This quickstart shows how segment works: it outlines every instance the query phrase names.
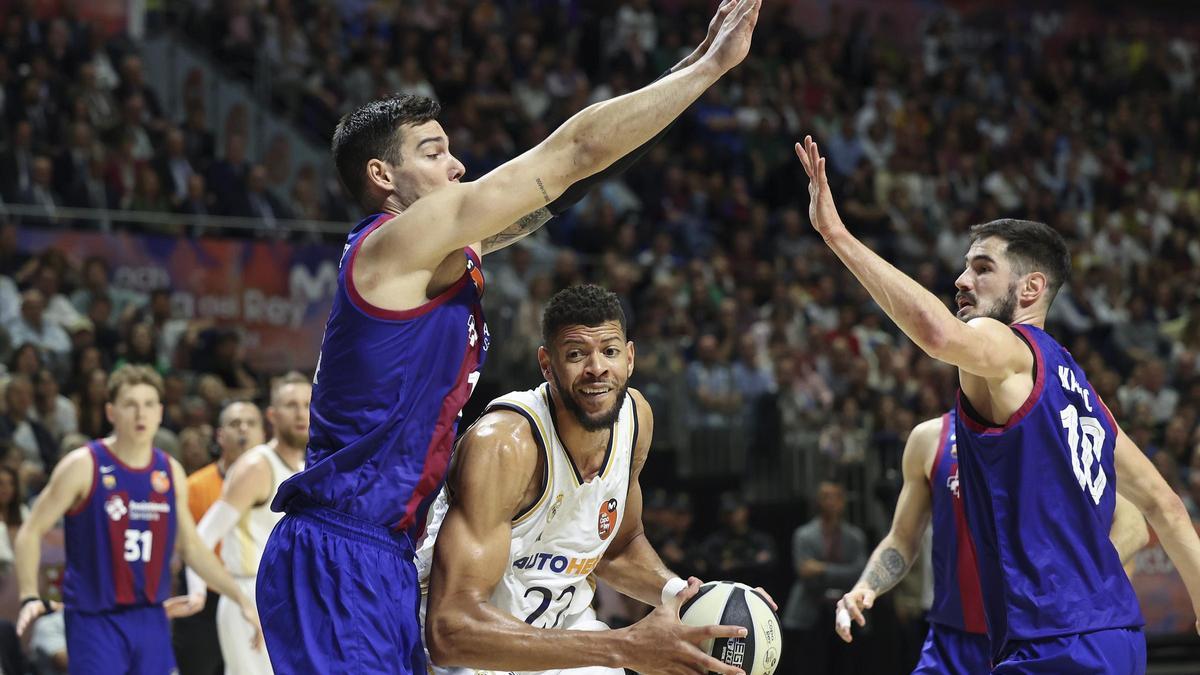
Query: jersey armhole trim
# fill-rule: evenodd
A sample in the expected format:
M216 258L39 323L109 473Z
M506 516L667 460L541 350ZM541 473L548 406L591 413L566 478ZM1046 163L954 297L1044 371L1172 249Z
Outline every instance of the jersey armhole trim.
M545 502L550 491L551 475L551 455L546 444L541 427L532 411L516 401L503 401L491 404L485 412L496 410L505 410L514 412L524 417L529 425L535 441L543 455L542 488L538 498L528 505L522 508L512 519L512 525L517 525L525 521Z
M927 478L932 489L934 478L938 473L941 464L944 460L946 452L946 442L949 437L949 433L951 425L951 414L948 412L941 417L942 424L937 447L936 447L934 460Z
M87 446L91 454L93 465L93 469L91 473L91 484L86 494L77 506L72 508L66 512L65 516L76 516L83 512L90 503L91 499L95 492L96 486L99 481L98 475L100 464L97 452L92 443L88 443Z
M393 310L380 307L369 302L361 295L353 281L353 272L355 260L363 242L375 231L394 216L390 214L382 214L360 235L347 254L344 275L346 293L351 305L370 318L387 321L403 321L418 318L443 304L460 291L470 278L470 274L466 269L461 277L453 284L435 297L415 307L404 310Z
M632 438L630 450L629 473L628 487L631 488L633 483L633 476L639 437L639 430L638 408L635 397L629 396L632 410Z
M1037 341L1028 331L1028 327L1020 324L1016 324L1010 327L1019 338L1026 343L1034 358L1034 382L1030 393L1019 409L1002 425L998 425L984 418L970 403L960 388L958 392L959 410L965 425L973 432L985 435L1001 435L1019 424L1040 400L1045 384L1045 360Z

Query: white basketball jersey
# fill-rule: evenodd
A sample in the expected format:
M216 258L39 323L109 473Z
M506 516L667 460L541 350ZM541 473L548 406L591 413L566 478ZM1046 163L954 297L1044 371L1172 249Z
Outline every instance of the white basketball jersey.
M270 505L282 482L298 472L288 467L270 444L261 444L247 451L246 456L257 454L265 457L272 471L272 486L270 497L261 505L253 506L244 513L234 529L222 539L221 556L230 574L240 577L251 577L256 576L260 560L269 535L284 514L273 512Z
M629 487L632 457L638 434L636 403L627 395L612 431L601 472L585 483L553 426L553 407L547 383L534 390L509 393L490 402L487 410L511 410L526 417L539 448L544 452L544 489L538 500L514 518L508 568L489 599L493 605L534 626L539 628L568 627L591 606L594 590L588 579L620 528ZM425 537L416 556L423 590L427 587L435 540L449 505L445 487L431 508Z

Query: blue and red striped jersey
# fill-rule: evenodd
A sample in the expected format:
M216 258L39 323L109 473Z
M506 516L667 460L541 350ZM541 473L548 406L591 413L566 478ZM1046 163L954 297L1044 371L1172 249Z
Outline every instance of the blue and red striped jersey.
M956 412L952 410L940 418L942 425L934 461L929 475L933 528L932 553L934 588L934 599L928 615L929 621L970 633L986 634L986 621L984 615L974 546L968 530L961 493L956 446L955 420Z
M956 426L960 476L967 519L974 539L989 636L995 656L1001 654L1010 640L1027 640L1117 628L1136 627L1144 623L1136 597L1109 537L1115 508L1116 482L1114 451L1118 427L1073 357L1042 329L1020 323L1012 328L1029 346L1035 359L1033 389L1021 408L1000 427L973 410L960 390Z
M170 559L174 551L176 528L176 497L170 461L164 451L153 449L151 463L140 469L125 465L101 440L88 442L93 459L93 477L91 490L86 498L65 516L66 566L63 587L64 604L72 610L95 613L128 606L155 605L166 600L171 590Z
M338 286L325 330L312 391L310 434L304 471L283 482L271 508L284 512L298 497L366 521L411 533L414 542L421 534L427 509L443 483L462 410L476 383L490 343L480 300L484 282L479 260L471 249L464 249L464 273L451 287L419 307L403 311L386 310L369 304L355 288L352 275L355 258L364 239L393 216L381 213L361 221L348 236L338 275Z

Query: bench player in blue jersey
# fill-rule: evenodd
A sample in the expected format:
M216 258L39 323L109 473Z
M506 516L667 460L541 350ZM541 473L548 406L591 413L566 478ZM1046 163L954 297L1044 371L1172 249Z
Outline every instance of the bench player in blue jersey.
M890 531L876 548L856 585L839 601L836 631L847 643L851 641L851 620L865 626L865 611L907 574L916 559L928 525L932 522L933 601L927 617L931 626L913 674L932 675L951 673L970 675L989 672L991 657L984 616L974 546L970 538L963 509L957 457L955 425L957 413L953 409L944 415L918 424L909 435L902 458L903 483ZM1110 538L1122 561L1126 561L1149 540L1144 518L1130 502L1118 496Z
M202 544L187 506L185 473L179 463L151 444L162 420L162 378L149 367L126 365L110 375L106 414L113 427L113 435L72 451L59 462L15 540L16 569L22 602L17 629L21 632L52 606L39 596L37 576L42 536L62 518L65 522L66 566L63 589L66 635L70 672L74 674L135 675L165 675L176 672L165 603L180 603L187 598L167 598L171 588L170 560L177 547L185 562L219 592L238 603L246 620L256 627L252 640L261 649L254 603L241 592L212 551Z
M372 102L342 119L333 134L332 152L342 181L370 214L348 235L314 379L306 469L282 484L271 508L287 512L266 544L256 586L271 663L277 672L425 672L417 615L420 595L412 555L423 529L427 510L443 482L461 409L471 392L491 341L479 301L483 290L480 256L522 237L552 215L557 200L650 141L747 53L761 0L733 0L702 53L691 63L647 87L582 110L532 149L474 181L460 182L466 169L451 153L434 101L408 95Z
M817 145L808 137L795 149L810 179L810 219L825 241L895 323L927 354L959 368L959 387L956 430L964 509L976 552L994 673L1144 673L1145 665L1144 623L1134 591L1108 538L1117 489L1147 517L1187 587L1195 609L1200 610L1200 541L1183 504L1139 448L1123 433L1070 354L1043 330L1049 306L1070 272L1070 255L1063 237L1043 223L1006 219L975 226L957 287L957 318L937 297L873 252L849 232L836 211Z

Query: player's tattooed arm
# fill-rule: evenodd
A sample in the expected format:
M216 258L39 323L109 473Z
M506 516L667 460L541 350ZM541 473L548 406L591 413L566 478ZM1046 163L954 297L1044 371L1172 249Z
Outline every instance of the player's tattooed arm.
M865 578L869 587L878 593L882 593L890 589L903 578L910 565L896 548L890 547L883 551L871 561L866 571Z
M547 207L542 207L522 217L503 231L481 241L481 253L486 254L502 249L526 237L539 229L553 216Z

